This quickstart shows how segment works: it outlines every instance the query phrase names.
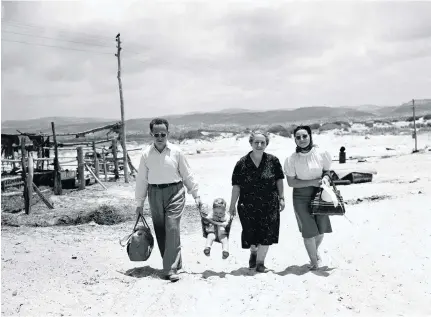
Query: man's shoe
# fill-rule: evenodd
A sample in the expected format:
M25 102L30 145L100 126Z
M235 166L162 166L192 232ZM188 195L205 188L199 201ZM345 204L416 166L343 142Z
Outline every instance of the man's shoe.
M227 251L223 251L222 254L222 259L227 259L229 256L229 252Z
M169 275L169 280L172 282L176 282L180 279L178 274L176 273L172 274Z
M257 263L256 272L262 273L264 273L268 272L268 270L263 263L259 263L258 265Z
M249 268L251 269L256 268L257 254L256 252L251 252L249 262Z

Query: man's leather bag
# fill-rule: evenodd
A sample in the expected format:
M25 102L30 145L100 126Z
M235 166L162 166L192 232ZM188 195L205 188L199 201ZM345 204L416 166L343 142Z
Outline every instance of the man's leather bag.
M143 216L139 215L134 226L132 234L126 236L120 240L120 245L127 246L126 248L130 261L146 261L150 257L152 250L154 246L154 239L151 230ZM143 225L138 225L139 219L142 219Z

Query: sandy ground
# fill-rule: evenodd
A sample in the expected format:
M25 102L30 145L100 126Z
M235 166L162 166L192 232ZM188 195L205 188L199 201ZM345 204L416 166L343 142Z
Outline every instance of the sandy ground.
M184 270L178 283L171 283L160 278L161 258L156 246L148 262L130 262L124 249L117 242L133 228L130 222L112 226L101 226L94 223L76 226L35 228L23 227L2 227L2 316L96 316L119 315L158 316L279 316L295 315L344 316L358 315L373 316L431 316L431 286L431 233L428 228L431 217L431 151L409 155L413 143L411 136L387 137L372 137L368 141L361 137L324 135L315 138L324 147L330 146L335 157L340 145L346 145L348 155L374 155L365 163L350 162L378 171L372 183L361 184L339 187L345 199L353 204L347 205L347 217L332 217L334 232L326 236L322 246L325 268L312 273L304 266L308 261L293 213L290 188L285 188L286 208L282 213L279 244L270 248L266 262L271 272L262 275L248 269L248 252L240 248L240 225L237 218L232 226L230 245L231 257L222 261L220 244L214 245L210 259L203 254L204 241L199 226L189 226L190 217L185 218L182 225L188 229L182 235ZM184 150L195 151L197 147L206 150L201 154L188 157L201 185L201 195L207 204L218 195L229 199L231 170L237 159L249 150L246 140L236 140L232 138L210 143L184 145ZM128 185L112 186L103 194L107 201L115 204L115 199L133 201L134 183ZM275 137L266 151L276 154L282 162L293 149L293 140ZM429 135L422 135L421 147L431 144ZM58 204L72 198L61 196L56 198ZM383 197L375 200L367 200L373 196ZM131 158L137 164L137 154ZM199 222L197 213L195 224Z

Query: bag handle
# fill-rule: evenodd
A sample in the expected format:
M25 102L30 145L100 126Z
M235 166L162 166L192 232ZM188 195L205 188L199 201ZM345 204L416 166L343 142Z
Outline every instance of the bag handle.
M137 218L134 226L133 229L132 233L127 235L121 239L120 240L119 242L122 247L126 246L132 235L135 233L136 229L137 226L140 219L142 219L142 221L145 227L148 228L149 228L149 226L145 219L143 215L139 214Z
M330 174L330 171L324 171L322 177L322 178L326 176L328 177L329 181L329 182L331 186L334 190L338 190L337 189Z

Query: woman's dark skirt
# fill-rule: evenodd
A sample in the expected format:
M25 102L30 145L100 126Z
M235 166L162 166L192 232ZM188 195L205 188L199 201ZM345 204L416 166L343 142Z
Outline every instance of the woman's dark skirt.
M318 191L320 189L316 187L305 187L303 188L293 188L293 204L298 226L303 238L311 238L316 236L320 234L329 233L333 232L332 231L331 223L328 215L320 215L312 216L311 213L310 202Z

